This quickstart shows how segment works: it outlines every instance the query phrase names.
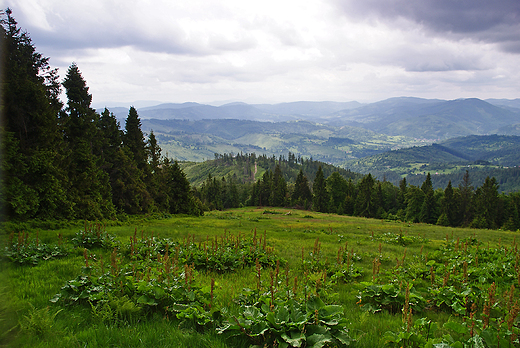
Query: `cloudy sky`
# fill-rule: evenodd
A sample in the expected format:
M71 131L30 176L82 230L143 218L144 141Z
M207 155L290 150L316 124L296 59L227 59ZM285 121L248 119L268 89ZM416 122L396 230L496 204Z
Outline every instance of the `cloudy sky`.
M95 105L113 106L117 102L132 103L139 100L152 100L166 102L200 102L233 101L277 103L304 100L358 101L369 102L399 96L450 99L470 97L485 98L520 98L520 0L264 0L260 1L236 0L0 0L3 9L10 7L20 27L28 31L38 51L49 57L51 65L59 68L63 77L72 62L76 62L88 84Z

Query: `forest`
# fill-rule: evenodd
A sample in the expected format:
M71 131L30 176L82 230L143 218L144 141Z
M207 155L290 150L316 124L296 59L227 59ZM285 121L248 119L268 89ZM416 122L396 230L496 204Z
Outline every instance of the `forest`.
M130 108L123 131L114 115L107 110L99 114L91 107L92 95L77 65L71 63L64 80L60 83L57 70L50 67L47 59L37 52L28 34L20 29L8 8L2 20L3 73L2 120L2 205L6 219L116 219L119 214L130 214L164 212L175 214L182 213L198 215L202 213L190 192L190 185L177 163L162 156L152 131L145 140L138 114L134 108ZM67 95L67 102L64 106L59 98L62 87Z

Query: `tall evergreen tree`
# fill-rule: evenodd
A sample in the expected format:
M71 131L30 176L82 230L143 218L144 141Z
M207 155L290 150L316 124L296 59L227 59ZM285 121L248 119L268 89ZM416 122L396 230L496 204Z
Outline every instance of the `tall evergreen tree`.
M406 202L405 219L410 222L421 222L421 210L424 200L425 195L423 191L418 187L411 184L407 189L406 198Z
M457 211L455 194L450 180L445 190L444 191L444 195L441 200L441 214L437 223L441 225L450 226L456 226L456 219Z
M138 114L136 109L132 106L129 110L128 116L125 123L125 132L123 138L123 145L129 149L133 159L139 169L143 171L143 175L147 169L148 159L146 147L146 142L143 133L141 129L141 122Z
M293 206L294 205L298 206L303 207L311 202L312 198L312 193L309 187L307 178L304 174L302 168L297 175L293 193L291 197Z
M431 223L436 223L438 218L437 213L437 204L434 193L433 186L430 173L428 173L425 180L421 186L421 190L424 194L424 198L423 202L421 206L420 217L420 222Z
M323 167L319 166L313 184L313 210L321 212L326 212L329 201L327 192L325 179L322 168Z
M1 110L3 127L1 137L4 160L2 164L4 174L0 175L4 189L0 199L8 217L22 219L34 217L44 218L69 217L72 211L72 204L67 198L67 176L63 153L64 145L57 117L62 105L59 99L60 89L57 71L49 66L48 59L37 52L29 35L18 27L11 10L1 13L0 27L2 55L0 70L3 74L2 79L2 91Z
M465 226L469 225L473 219L473 202L474 190L470 179L469 172L466 170L462 181L459 185L460 198L459 223Z
M484 184L475 191L475 218L472 225L477 228L486 228L493 229L497 228L501 225L498 219L499 213L499 204L498 185L495 178L491 178L488 176L485 180Z
M153 131L154 130L152 130L149 135L149 139L147 143L146 149L148 154L147 155L150 165L150 169L152 173L152 174L160 169L161 161L161 151L162 151L157 142L157 140Z
M286 205L287 185L285 179L282 174L279 163L277 164L273 175L273 179L271 197L271 206L282 207Z
M369 173L362 178L358 185L358 191L356 199L355 208L355 214L359 216L370 217L374 217L376 213L376 205L374 202L374 196L373 196L375 181L371 174Z
M181 169L177 161L170 163L169 161L165 161L164 165L166 178L165 189L169 199L170 213L175 214L183 214L200 215L203 213L199 206L197 205L191 192L191 188L185 174Z
M69 176L71 183L69 190L72 199L76 204L74 209L77 218L94 219L99 219L113 216L115 212L112 200L108 174L102 170L100 157L102 145L101 140L101 133L98 127L99 116L90 106L92 97L88 92L88 88L77 65L73 63L69 68L63 84L65 88L68 101L66 112L63 116L65 131L65 136L70 150L69 155Z
M347 188L347 181L337 172L333 172L326 180L326 185L330 198L330 202L329 206L328 211L332 212L336 212L339 214L343 214L344 210L344 206Z

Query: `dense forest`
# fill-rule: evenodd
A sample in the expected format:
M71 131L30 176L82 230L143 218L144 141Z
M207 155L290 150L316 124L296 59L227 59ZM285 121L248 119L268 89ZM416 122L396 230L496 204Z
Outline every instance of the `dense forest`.
M297 207L323 212L454 226L470 226L480 228L502 228L514 230L520 228L519 209L520 193L499 194L497 180L488 176L480 187L473 187L468 171L454 187L450 180L444 190L433 188L431 176L427 175L421 185L411 185L403 178L397 187L390 182L377 180L370 174L362 175L289 153L287 158L252 154L218 154L211 162L213 166L238 166L250 180L241 180L237 176L217 177L209 175L200 187L192 187L178 162L164 157L152 131L145 138L137 110L131 106L123 128L107 108L100 115L91 107L92 95L76 63L71 64L63 81L59 82L57 70L49 67L49 60L37 52L28 34L19 28L9 9L2 14L2 69L4 73L2 87L2 122L1 131L2 147L1 176L2 194L0 200L4 220L51 219L117 219L127 214L167 213L201 215L204 210L251 206ZM64 88L68 102L64 105L58 97ZM253 176L259 166L263 171L261 178Z
M50 67L47 59L37 52L28 34L19 28L9 8L2 15L2 65L3 76L2 91L2 188L1 203L6 219L112 219L121 214L164 212L173 213L201 214L200 206L190 192L190 186L178 164L162 156L153 132L145 139L138 114L134 108L130 108L123 131L114 115L107 110L100 115L91 108L92 96L76 63L71 64L62 83L58 81L58 71ZM67 104L63 105L59 98L63 86L66 92Z

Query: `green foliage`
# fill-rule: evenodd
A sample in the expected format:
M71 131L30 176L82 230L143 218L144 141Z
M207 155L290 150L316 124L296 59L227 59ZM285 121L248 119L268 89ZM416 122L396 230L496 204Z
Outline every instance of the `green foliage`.
M412 284L406 285L392 284L394 283L380 285L369 282L361 284L365 287L358 296L358 304L364 310L374 313L384 310L388 310L392 313L397 313L402 308L406 298L407 298L409 305L413 307L416 310L421 310L424 306L426 301L422 295L416 291Z
M19 233L16 239L14 232L9 235L9 239L2 256L19 265L37 265L40 261L44 261L67 256L69 251L61 242L57 245L52 246L48 244L40 242L37 235L36 239L28 242L28 233Z
M322 347L326 345L341 347L347 346L355 341L348 335L347 322L343 315L344 310L342 306L336 305L327 305L318 297L313 296L306 300L300 302L290 298L281 298L275 295L265 294L259 298L256 303L242 303L236 314L231 314L231 310L223 309L224 321L218 332L232 336L240 336L246 338L251 345L257 347L269 346L292 347Z
M105 229L105 226L98 223L95 224L85 221L84 229L76 233L76 235L72 238L72 242L75 246L89 249L96 248L102 248L110 250L119 246L119 244L117 240L113 234L109 234Z
M52 313L49 307L38 309L32 307L28 314L21 319L20 323L21 329L29 334L35 335L41 338L52 333L55 333L54 327L55 321L55 317L64 309L57 310L56 312Z

